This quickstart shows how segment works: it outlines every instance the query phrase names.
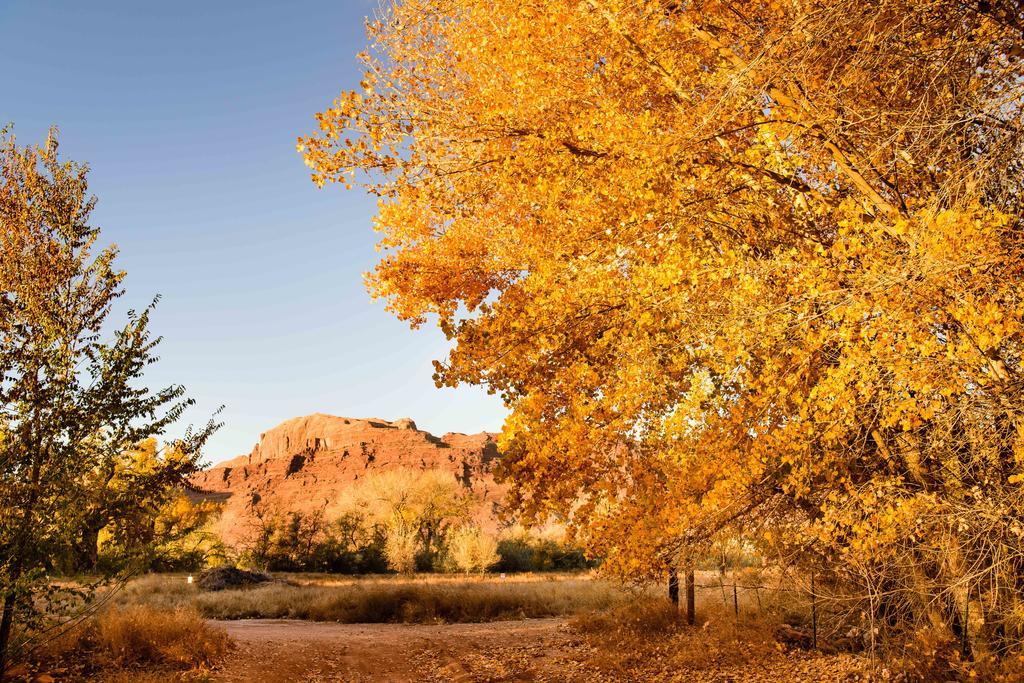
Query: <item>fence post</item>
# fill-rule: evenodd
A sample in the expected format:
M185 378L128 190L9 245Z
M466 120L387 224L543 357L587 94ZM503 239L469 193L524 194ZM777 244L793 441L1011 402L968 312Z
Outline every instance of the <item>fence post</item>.
M812 645L814 650L818 650L817 633L817 617L816 598L815 575L814 571L812 569L811 576L811 586L812 620Z
M686 616L687 624L691 626L695 624L695 577L693 567L687 567L685 580L686 602Z
M734 610L736 621L738 622L739 617L738 600L738 592L737 585L734 581L733 588Z

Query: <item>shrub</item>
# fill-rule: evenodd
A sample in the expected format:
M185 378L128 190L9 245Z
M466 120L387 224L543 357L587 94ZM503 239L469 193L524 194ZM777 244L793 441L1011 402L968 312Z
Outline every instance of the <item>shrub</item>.
M388 532L384 547L384 551L388 566L391 570L401 573L411 573L417 570L417 556L419 552L419 540L415 533L401 528L393 528Z
M158 664L175 669L209 668L229 649L230 641L226 633L208 625L198 613L186 606L170 612L160 612L140 605L106 611L96 621L93 631L93 656L117 666Z
M449 543L449 548L452 560L458 569L467 573L484 571L498 562L500 558L497 551L497 543L494 537L474 525L465 525L452 533Z
M270 582L274 580L270 575L260 572L247 571L231 566L221 566L203 572L198 578L197 585L201 590L210 591L218 591L233 588L249 586Z
M179 606L173 609L161 609L147 605L123 605L104 610L45 647L39 655L40 660L51 665L61 663L74 665L85 673L103 671L106 675L118 670L159 669L166 671L182 671L203 670L213 667L231 648L231 640L223 630L210 626L193 607Z
M500 540L497 546L499 559L494 568L498 572L570 571L588 569L597 566L597 561L587 559L582 549L569 544L548 539L532 537L524 534Z
M571 620L570 625L577 631L584 634L628 633L637 635L666 634L674 633L684 626L683 616L676 606L664 599L643 597L619 608L606 611L585 613L578 615Z

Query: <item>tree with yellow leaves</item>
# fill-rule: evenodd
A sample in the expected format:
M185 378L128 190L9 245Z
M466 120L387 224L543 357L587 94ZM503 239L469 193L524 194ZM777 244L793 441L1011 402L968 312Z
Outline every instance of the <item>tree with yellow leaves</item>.
M695 1L641 0L401 0L369 27L372 46L360 91L342 93L299 145L316 183L361 181L380 198L375 222L385 254L368 284L396 315L416 326L433 316L456 347L437 367L437 384L480 383L501 394L511 411L502 435L505 471L518 507L527 517L566 516L607 568L633 578L659 574L723 535L744 534L767 552L821 572L889 633L909 633L925 624L943 624L977 656L1004 653L1024 636L1024 397L1021 393L1022 287L1022 137L1024 22L1016 2ZM970 626L968 610L983 610L981 626Z
M497 563L500 559L498 552L498 542L495 537L475 524L464 524L451 532L448 542L450 555L453 563L457 569L466 573L485 571Z
M81 494L67 570L94 574L98 570L132 565L141 570L161 568L182 569L202 568L206 558L224 553L219 540L205 527L219 511L218 503L203 500L192 501L187 492L186 477L196 468L195 454L183 450L174 442L161 444L154 438L147 438L106 460L87 473L80 485Z
M401 468L368 474L347 492L337 506L341 511L350 513L358 511L364 514L367 521L382 527L386 532L385 555L390 568L401 573L412 573L419 567L438 569L445 553L449 532L469 518L473 499L460 481L450 473L442 470L420 470Z

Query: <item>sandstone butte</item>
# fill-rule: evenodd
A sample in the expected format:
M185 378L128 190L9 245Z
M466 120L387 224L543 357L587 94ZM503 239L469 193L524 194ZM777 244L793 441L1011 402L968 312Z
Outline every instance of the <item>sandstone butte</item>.
M416 471L437 470L448 472L480 501L475 517L483 526L494 529L498 523L496 511L504 490L493 481L492 468L498 456L495 434L485 432L471 435L452 433L439 437L418 429L413 421L407 418L391 422L379 419L355 419L317 413L288 420L262 434L252 451L199 472L190 479L192 498L220 501L222 509L215 528L228 545L240 544L252 530L255 506L283 513L295 512L310 514L322 509L328 516L345 491L371 472L404 468Z

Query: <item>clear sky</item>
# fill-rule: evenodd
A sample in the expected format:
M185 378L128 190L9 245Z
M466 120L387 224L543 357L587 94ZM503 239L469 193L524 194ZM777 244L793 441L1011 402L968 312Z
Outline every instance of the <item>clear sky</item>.
M361 75L354 56L365 46L364 17L377 7L377 0L177 0L171 3L130 0L0 0L0 123L12 121L20 144L42 140L50 124L59 125L62 154L91 164L91 189L100 199L93 221L121 250L120 265L128 271L126 304L142 306L156 293L162 294L153 329L164 336L160 361L148 374L150 386L183 383L198 403L188 417L198 424L222 403L225 426L208 448L207 460L217 461L250 450L259 433L290 417L318 411L356 417L411 418L430 432L498 430L505 413L498 399L477 388L435 389L430 361L444 356L447 342L435 328L412 331L369 299L361 279L377 258L370 221L375 204L367 195L335 186L317 191L295 149L296 136L312 131L314 113L325 108L340 90L356 86Z

